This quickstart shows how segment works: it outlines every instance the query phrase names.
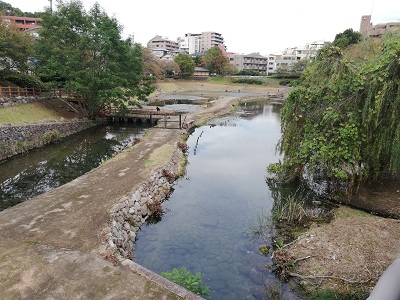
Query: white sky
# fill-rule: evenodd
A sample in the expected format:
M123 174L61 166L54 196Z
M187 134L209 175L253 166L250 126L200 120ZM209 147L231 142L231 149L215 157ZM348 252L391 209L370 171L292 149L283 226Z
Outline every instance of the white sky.
M193 1L181 0L143 0L139 1L119 0L97 0L100 5L106 10L109 16L114 16L124 28L124 34L129 35L133 34L136 42L146 46L147 42L156 35L160 35L174 41L179 37L183 37L185 33L200 33L204 31L214 31L222 34L228 51L247 54L257 52L264 55L283 50L288 47L303 46L307 43L319 40L333 41L336 34L350 28L358 31L362 15L372 15L372 24L394 21L400 21L400 0L335 0L331 1L315 0L296 0L274 1L262 0L234 1L212 0ZM26 12L42 11L44 7L50 5L50 0L4 0L8 3ZM94 4L96 0L82 0L87 11ZM53 9L55 9L57 0L53 0Z

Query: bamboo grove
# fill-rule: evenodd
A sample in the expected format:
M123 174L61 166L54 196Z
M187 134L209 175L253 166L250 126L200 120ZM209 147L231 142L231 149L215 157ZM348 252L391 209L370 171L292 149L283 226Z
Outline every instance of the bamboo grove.
M390 33L378 40L370 39L351 46L342 51L339 47L329 46L321 49L313 61L311 61L303 75L301 87L297 88L290 93L281 111L282 136L277 149L285 155L282 163L270 165L267 170L277 174L279 179L286 182L313 176L323 177L337 187L342 187L346 193L350 193L355 186L364 181L373 180L383 175L396 175L400 167L400 33Z

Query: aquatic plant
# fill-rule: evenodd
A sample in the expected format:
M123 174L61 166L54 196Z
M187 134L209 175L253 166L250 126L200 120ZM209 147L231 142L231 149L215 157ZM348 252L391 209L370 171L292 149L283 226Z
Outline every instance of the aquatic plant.
M166 278L191 291L196 294L201 295L205 297L210 297L210 287L202 283L202 275L199 271L194 275L184 267L178 269L174 268L171 272L163 272L161 275Z

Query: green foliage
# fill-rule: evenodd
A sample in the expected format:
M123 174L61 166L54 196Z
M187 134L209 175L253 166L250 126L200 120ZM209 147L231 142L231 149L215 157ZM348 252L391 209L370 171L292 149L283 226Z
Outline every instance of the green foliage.
M280 223L285 223L285 225L291 224L292 225L297 225L302 224L312 219L311 211L308 211L305 207L304 203L299 201L294 198L296 197L291 196L286 199L279 201L274 205L272 216L273 221Z
M42 135L41 139L44 144L59 142L61 140L62 136L59 130L53 129L55 130L48 131Z
M400 50L399 33L385 36L380 52L368 61L359 60L355 62L348 59L339 47L331 46L320 49L316 58L307 68L304 74L303 86L291 92L281 112L281 119L283 134L278 147L284 155L283 165L279 167L280 179L290 181L299 178L304 174L311 176L320 175L337 187L346 182L346 192L351 192L352 187L362 180L373 179L386 172L397 173L400 168Z
M44 88L44 84L42 82L38 77L34 75L30 75L13 71L7 70L0 70L0 80L3 82L0 84L12 84L21 87L38 88Z
M359 32L355 31L351 28L347 29L342 33L337 34L332 44L342 49L346 48L352 44L356 44L361 41L362 36Z
M197 56L192 56L193 61L194 61L196 66L201 67L205 66L203 64L203 56L201 55L195 55Z
M259 249L260 253L264 255L268 255L269 254L270 246L264 245L262 246L260 246Z
M174 58L175 63L179 66L182 78L183 77L187 77L193 75L195 67L195 63L192 58L188 55L180 53Z
M262 85L264 82L262 80L251 78L240 78L236 79L233 79L232 82L234 83L251 84L258 85Z
M144 75L143 68L142 50L140 44L133 44L131 38L121 39L122 29L115 18L110 18L97 2L87 13L84 9L81 1L71 1L67 3L59 0L57 10L52 13L48 12L43 15L43 28L40 32L40 38L37 44L36 53L38 60L37 73L49 80L49 85L61 86L87 101L91 117L95 117L102 106L106 104L124 108L128 105L134 105L136 99L143 100L154 90L152 78Z
M218 75L223 75L227 65L229 64L228 58L227 57L223 55L222 50L217 46L213 46L215 47L210 48L203 57L206 68L212 73L214 73Z
M201 295L206 297L210 297L210 290L208 286L203 284L202 279L202 275L198 272L194 275L183 267L179 269L174 268L171 272L163 272L161 275L166 278L191 291L196 294Z
M13 7L12 5L3 1L0 1L0 13L1 15L12 16L24 16L24 13L18 8Z
M0 21L0 69L10 69L15 70L20 72L24 72L28 70L30 66L29 59L32 55L32 51L34 43L34 40L32 36L28 34L21 34L20 30L14 26L10 25L3 21Z

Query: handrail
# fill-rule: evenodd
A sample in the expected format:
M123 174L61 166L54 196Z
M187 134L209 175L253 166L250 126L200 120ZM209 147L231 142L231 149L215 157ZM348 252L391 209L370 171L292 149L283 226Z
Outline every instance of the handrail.
M10 98L14 97L23 96L29 97L30 96L37 97L50 96L55 97L59 97L59 98L67 96L71 96L71 95L67 93L62 89L51 89L31 88L13 87L9 86L5 87L4 86L0 86L0 97L3 98Z

